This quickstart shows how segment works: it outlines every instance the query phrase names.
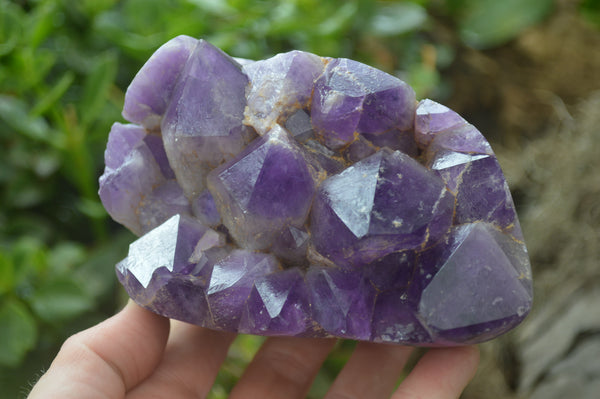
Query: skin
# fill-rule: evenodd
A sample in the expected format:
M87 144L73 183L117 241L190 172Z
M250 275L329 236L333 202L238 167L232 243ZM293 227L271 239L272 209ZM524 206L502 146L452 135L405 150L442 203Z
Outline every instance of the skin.
M74 335L65 342L48 370L33 388L28 398L87 398L91 399L140 398L206 398L235 335L206 329L180 322L171 321L148 311L130 301L122 311L98 325ZM351 357L330 388L325 399L380 398L405 399L448 399L457 398L474 375L479 361L479 350L473 346L429 350L396 390L395 385L412 351L410 347L359 342ZM273 337L266 340L230 394L231 399L304 398L324 360L336 342L331 339L306 339L290 337Z

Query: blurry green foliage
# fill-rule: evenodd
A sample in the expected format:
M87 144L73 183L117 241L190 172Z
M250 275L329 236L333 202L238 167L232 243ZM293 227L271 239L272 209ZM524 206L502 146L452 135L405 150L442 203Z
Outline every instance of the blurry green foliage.
M447 6L457 22L459 34L465 43L477 48L488 48L502 44L515 37L526 28L539 22L550 13L554 4L554 0L531 0L527 1L517 0L447 0Z
M204 38L235 56L256 59L297 48L325 56L355 58L406 79L415 89L418 97L448 95L448 89L439 72L452 63L459 41L437 34L441 27L457 26L459 40L476 47L491 47L511 39L526 27L541 20L551 8L553 0L517 1L442 0L384 1L358 0L287 0L278 2L257 0L0 0L0 392L7 397L24 396L27 385L50 361L65 337L112 314L122 301L113 266L124 254L133 236L109 220L97 196L97 179L103 169L103 153L111 123L120 120L125 88L145 60L162 44L180 33ZM224 397L258 347L263 338L243 336L237 339L212 394L214 398ZM321 397L352 349L352 342L342 342L326 363L311 390L311 397ZM585 0L581 6L591 17L598 15L598 0Z
M581 12L585 17L589 21L596 26L596 28L600 29L600 0L583 0L580 4L580 8Z
M5 327L0 330L0 339L6 343L6 348L0 354L0 364L11 366L19 364L24 354L34 346L36 338L35 320L26 307L20 302L8 300L3 303L0 309L0 322Z

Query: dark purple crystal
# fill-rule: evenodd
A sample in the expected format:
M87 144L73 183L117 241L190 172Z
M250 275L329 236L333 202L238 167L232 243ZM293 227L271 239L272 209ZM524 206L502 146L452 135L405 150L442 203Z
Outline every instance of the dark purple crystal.
M235 241L242 247L252 249L269 249L285 227L292 226L302 226L308 215L317 184L323 172L318 164L284 128L277 125L263 136L255 140L233 160L221 165L208 174L208 186L215 199L216 206L223 218L223 223Z
M383 148L371 156L354 164L339 174L330 177L322 183L314 203L311 219L312 238L316 250L341 267L361 267L394 251L417 248L429 242L439 240L450 226L455 199L438 176L404 153Z
M112 126L105 156L106 169L100 180L100 198L110 215L138 235L126 258L117 265L117 276L135 302L161 315L214 329L264 335L325 336L426 346L450 346L484 341L510 330L522 321L531 308L532 290L530 265L512 198L496 157L483 135L455 112L431 100L416 101L413 89L397 78L356 61L325 58L297 50L260 61L234 59L203 40L180 36L163 45L140 70L127 91L123 115L132 124Z
M393 130L407 131L413 129L415 102L415 92L403 81L367 65L349 59L336 59L330 61L322 75L315 81L311 116L313 125L322 141L332 149L338 149L352 143L361 134L380 135Z

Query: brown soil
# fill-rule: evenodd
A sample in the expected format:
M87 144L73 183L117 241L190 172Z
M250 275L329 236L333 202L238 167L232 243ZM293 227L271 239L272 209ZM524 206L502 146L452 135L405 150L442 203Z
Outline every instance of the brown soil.
M541 25L523 32L518 39L505 46L490 51L482 52L467 48L460 50L457 60L449 72L455 93L448 105L459 112L483 123L482 129L491 140L507 145L515 145L524 138L530 139L565 119L566 113L594 91L600 89L600 32L586 23L578 14L573 1L569 1L559 7L551 18Z

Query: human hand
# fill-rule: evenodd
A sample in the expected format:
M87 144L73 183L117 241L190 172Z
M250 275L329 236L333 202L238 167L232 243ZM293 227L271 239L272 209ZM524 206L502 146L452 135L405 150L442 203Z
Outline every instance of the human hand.
M207 396L235 334L218 332L187 324L166 319L142 308L130 301L121 312L96 326L75 335L67 340L49 368L30 393L29 399L70 398L108 399L119 398L203 398ZM409 347L359 342L353 354L330 388L325 399L344 398L358 398L427 399L444 399L457 398L475 373L479 358L478 349L474 346L428 350L394 393L396 381L413 349ZM317 339L286 337L271 337L266 340L230 394L231 399L304 398L322 363L335 343L334 339Z

